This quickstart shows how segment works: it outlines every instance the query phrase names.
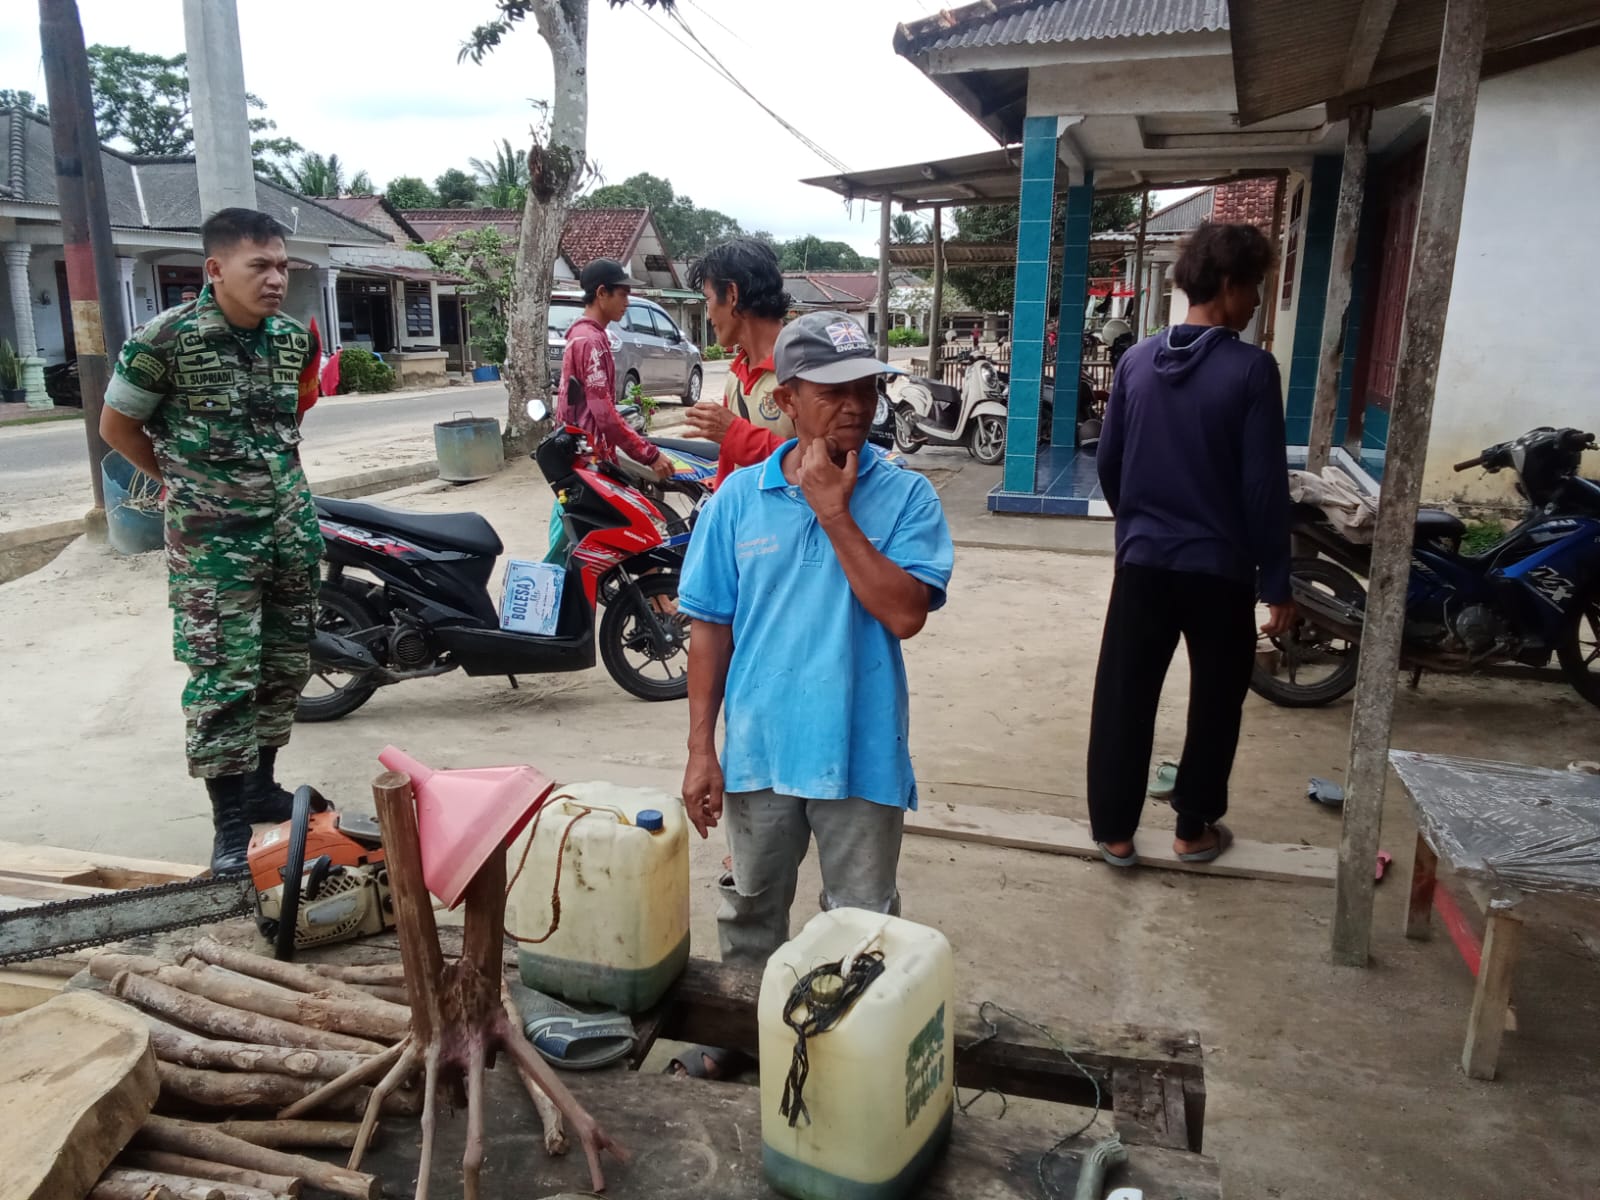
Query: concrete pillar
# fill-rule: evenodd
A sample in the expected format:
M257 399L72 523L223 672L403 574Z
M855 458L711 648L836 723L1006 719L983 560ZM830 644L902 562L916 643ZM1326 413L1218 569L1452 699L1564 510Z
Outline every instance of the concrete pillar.
M1151 302L1151 311L1148 319L1145 323L1147 328L1161 328L1167 325L1169 308L1166 302L1166 280L1168 264L1163 261L1158 261L1153 264L1154 279Z
M33 298L29 275L31 245L27 243L6 244L4 251L9 285L9 292L17 339L16 350L22 365L21 385L26 392L26 402L30 407L41 408L54 407L44 387L43 360L39 358L33 312Z
M1024 122L1019 207L1018 244L1011 337L1012 351L1003 488L1010 492L1033 493L1035 485L1039 416L1053 227L1053 203L1058 152L1058 120L1052 117L1027 117Z
M184 0L184 24L202 216L230 207L257 208L257 202L236 0Z
M137 264L134 258L119 256L117 260L119 291L119 297L125 317L125 327L130 333L142 323L138 319L134 301L134 280Z
M323 353L332 353L339 345L339 320L337 294L338 269L331 267L317 270L321 293L321 313L319 317L319 324L323 333Z
M1093 200L1093 171L1086 171L1083 184L1068 188L1063 230L1063 260L1058 322L1055 397L1050 442L1054 446L1072 447L1076 445L1077 388L1082 362L1082 333L1086 314L1090 238Z

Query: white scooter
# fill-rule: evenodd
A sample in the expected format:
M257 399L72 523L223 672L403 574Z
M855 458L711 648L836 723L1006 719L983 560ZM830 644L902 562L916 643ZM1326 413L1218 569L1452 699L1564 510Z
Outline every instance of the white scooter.
M926 377L904 376L889 384L889 399L894 408L896 449L905 454L913 453L924 445L965 446L978 461L990 465L1001 462L1005 455L1008 378L986 355L964 352L959 360L966 368L959 389ZM1046 384L1041 404L1040 429L1049 429L1049 407L1053 401L1053 388Z

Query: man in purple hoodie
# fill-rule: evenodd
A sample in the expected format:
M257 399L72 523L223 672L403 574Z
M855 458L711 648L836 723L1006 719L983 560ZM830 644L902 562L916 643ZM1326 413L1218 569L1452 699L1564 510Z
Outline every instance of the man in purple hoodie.
M1290 590L1290 517L1282 391L1274 356L1241 341L1238 333L1250 324L1273 253L1268 240L1252 225L1205 224L1182 247L1172 277L1191 302L1186 321L1131 347L1117 367L1097 454L1100 481L1116 520L1116 569L1096 679L1088 756L1088 798L1094 837L1106 861L1120 867L1138 863L1133 841L1144 804L1160 692L1180 636L1186 643L1191 669L1187 732L1171 801L1177 813L1175 851L1185 861L1212 861L1227 848L1232 834L1221 824L1256 644L1255 609L1258 595L1271 608L1265 634L1285 633L1295 619Z

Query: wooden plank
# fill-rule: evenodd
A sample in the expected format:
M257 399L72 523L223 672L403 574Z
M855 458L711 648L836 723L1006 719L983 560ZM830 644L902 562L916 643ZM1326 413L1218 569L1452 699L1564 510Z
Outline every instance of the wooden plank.
M1403 931L1407 938L1425 940L1431 937L1431 918L1437 882L1437 856L1419 831L1416 840L1408 906Z
M0 871L0 896L42 903L76 899L103 894L111 889L103 887L65 883L50 879Z
M26 1013L0 1020L0 1165L0 1200L84 1196L149 1115L159 1092L156 1065L142 1019L119 1005L95 994L77 993L58 996Z
M1186 1116L1182 1101L1182 1080L1161 1070L1147 1067L1119 1066L1113 1072L1113 1107L1116 1127L1125 1142L1161 1146L1182 1150L1190 1149ZM1175 1106L1169 1105L1168 1082L1175 1085Z
M1341 85L1341 91L1348 93L1366 86L1391 22L1398 0L1363 0L1355 24Z
M567 1075L573 1093L633 1154L629 1163L606 1162L608 1200L779 1200L762 1175L758 1087L617 1071ZM949 1150L913 1193L921 1200L1039 1200L1039 1159L1060 1132L1014 1114L1002 1121L956 1114ZM502 1065L489 1073L486 1086L485 1141L493 1148L483 1171L486 1196L588 1194L588 1172L581 1154L552 1158L544 1152L541 1135L512 1073ZM1110 1186L1140 1188L1151 1200L1181 1196L1188 1200L1221 1200L1217 1163L1204 1156L1162 1147L1133 1145L1127 1166L1110 1176ZM459 1117L440 1120L432 1176L435 1193L446 1196L457 1183L466 1122ZM367 1166L383 1178L407 1187L418 1171L418 1138L392 1137L367 1157ZM1077 1180L1077 1155L1093 1143L1093 1136L1068 1143L1045 1167L1054 1195L1070 1196Z
M50 975L7 969L0 971L0 1016L9 1016L44 1003L61 992L67 980Z
M959 1087L998 1090L1010 1095L1086 1107L1113 1108L1118 1070L1161 1071L1185 1089L1183 1143L1199 1145L1203 1136L1205 1090L1202 1051L1196 1034L1121 1026L1085 1032L1048 1019L1041 1021L1088 1071L1088 1076L1067 1061L1046 1038L1001 1018L1001 1036L987 1038L988 1028L969 1018L961 1020L956 1033L955 1077ZM759 970L692 958L672 994L672 1004L661 1023L659 1035L676 1040L732 1048L757 1058L759 1052L756 1008L761 976Z
M1469 1077L1488 1080L1495 1077L1500 1046L1505 1030L1512 978L1519 946L1522 921L1515 913L1505 910L1491 910L1488 915L1482 966L1478 974L1462 1058L1463 1069Z
M191 879L204 872L205 866L136 858L49 846L0 841L0 872L31 877L53 882L111 889L119 889Z
M1098 859L1100 854L1086 821L1038 813L1010 812L974 806L932 805L922 810L906 813L905 830L907 834ZM1187 863L1177 860L1168 832L1144 829L1134 839L1143 866L1227 877L1238 877L1329 886L1335 881L1335 853L1329 848L1295 844L1261 843L1238 838L1227 852L1212 863Z
M1373 546L1357 683L1354 699L1331 942L1332 960L1340 965L1365 967L1369 961L1375 882L1373 868L1387 783L1396 687L1404 629L1415 519L1420 499L1446 316L1449 308L1487 21L1488 0L1447 0L1438 59L1438 79L1404 313L1404 335L1391 411L1382 492Z

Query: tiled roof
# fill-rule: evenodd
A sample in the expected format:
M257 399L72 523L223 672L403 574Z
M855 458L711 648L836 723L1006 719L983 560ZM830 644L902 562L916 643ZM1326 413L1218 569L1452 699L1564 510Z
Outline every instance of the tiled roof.
M874 303L877 295L877 272L800 272L796 273L785 273L785 280L805 280L821 291L831 295L841 303Z
M515 243L520 237L522 209L464 208L402 209L401 216L417 233L422 241L429 242L466 230L493 227L508 241Z
M1226 0L982 0L899 26L895 41L896 50L905 55L958 48L1035 45L1127 37L1223 31L1230 27Z
M1219 223L1246 224L1254 225L1270 233L1279 183L1276 178L1258 178L1225 183L1214 186L1215 197L1210 220Z
M194 231L202 224L197 168L193 157L136 158L101 147L101 164L111 224L116 228ZM57 204L54 152L49 125L44 119L11 111L0 111L0 146L8 150L7 187L13 201L53 207ZM301 240L344 245L382 244L386 237L311 198L304 197L259 176L256 182L258 206L290 229Z
M573 209L568 214L560 242L560 251L577 272L590 262L599 258L609 258L624 264L629 262L649 214L649 208L598 208L594 209Z
M419 241L423 240L401 213L382 195L364 195L332 198L320 198L318 202L351 219L385 233L391 232L390 225L399 230L401 236L410 241Z

